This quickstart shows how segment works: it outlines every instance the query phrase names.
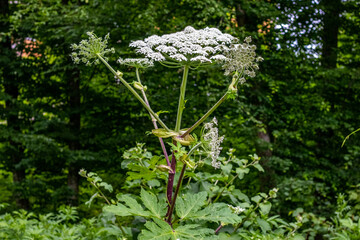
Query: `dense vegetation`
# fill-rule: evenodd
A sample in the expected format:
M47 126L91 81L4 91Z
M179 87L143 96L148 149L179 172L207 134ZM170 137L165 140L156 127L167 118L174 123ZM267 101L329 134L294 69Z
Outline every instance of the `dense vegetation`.
M219 177L215 169L205 168L206 176L195 172L184 177L198 179L207 195L200 192L193 199L202 202L213 193L221 192L220 201L236 201L249 211L236 239L255 237L266 239L301 237L308 239L360 239L359 211L360 207L360 140L357 132L341 147L346 136L360 127L360 43L360 3L350 0L289 1L241 0L126 1L64 0L0 1L0 182L0 239L117 239L125 235L138 236L141 229L151 228L143 222L144 215L115 217L117 209L103 208L107 201L145 201L154 196L140 190L140 186L158 195L165 187L164 173L151 174L144 169L140 173L149 177L145 180L138 175L139 167L128 163L139 159L151 166L162 160L162 151L153 135L149 134L153 127L147 112L123 85L118 84L103 64L90 67L74 64L71 59L71 44L80 42L89 30L100 36L110 33L109 46L115 48L116 54L109 56L109 62L115 67L117 58L135 57L134 50L129 47L130 41L181 31L188 25L196 28L215 27L240 39L251 36L257 47L256 53L264 58L256 77L239 86L238 95L233 101L227 101L212 114L218 118L220 134L226 136L222 144L222 157L234 160L233 168L224 171L240 173L237 168L249 169L230 183L228 179ZM190 126L220 98L231 81L231 77L224 77L218 65L190 72L183 121L183 126ZM147 69L140 73L146 79L147 93L153 109L161 110L160 118L171 128L175 127L178 94L180 90L181 72L158 65L154 68ZM117 65L129 83L137 78L133 68ZM83 168L98 175L84 175L88 181L77 173ZM195 207L206 213L207 206L199 204ZM105 187L101 194L91 184ZM209 223L206 228L217 229L216 223ZM229 213L232 218L221 222L231 223L236 218ZM259 167L253 160L261 157ZM220 186L209 186L216 181ZM187 232L195 234L190 227ZM154 221L160 229L161 223Z

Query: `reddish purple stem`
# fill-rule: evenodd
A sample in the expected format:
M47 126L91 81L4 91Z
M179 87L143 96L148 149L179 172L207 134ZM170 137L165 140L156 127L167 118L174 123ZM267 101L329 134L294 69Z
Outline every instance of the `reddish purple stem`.
M167 164L170 168L170 163L166 148L165 149L165 145L162 138L159 137L159 139L163 152L164 155L167 162ZM144 90L141 90L145 103L150 107L150 105L148 101L145 93ZM155 129L158 129L157 122L156 124L156 119L155 119L151 116L153 124Z
M215 234L216 236L221 229L222 229L223 225L220 224L219 227L215 230Z
M172 172L169 172L168 182L167 189L167 194L168 206L168 210L166 216L167 218L170 213L170 207L172 203L172 197L174 181L175 174L176 168L176 159L173 151L172 155L171 166Z

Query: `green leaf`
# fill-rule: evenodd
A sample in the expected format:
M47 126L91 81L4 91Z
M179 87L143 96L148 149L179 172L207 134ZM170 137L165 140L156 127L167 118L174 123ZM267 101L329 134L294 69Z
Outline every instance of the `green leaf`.
M238 175L239 179L243 179L244 175L248 173L249 173L250 169L248 168L236 168L236 172Z
M186 194L182 197L177 199L177 202L175 207L177 216L182 219L186 219L187 217L192 215L192 214L197 212L205 203L207 197L207 193L205 192L200 192L196 194Z
M256 203L259 203L261 201L262 197L258 195L255 196L250 199Z
M256 220L261 229L263 233L266 233L267 231L271 231L271 227L269 223L266 221L258 217L257 219L256 217Z
M196 213L195 213L190 216L188 216L189 219L196 220L202 220L219 223L220 222L224 224L235 224L241 221L242 219L241 217L234 213L230 210L227 204L223 203L214 203L201 210Z
M206 236L214 233L214 230L206 228L202 228L198 225L193 224L189 224L172 229L168 223L162 220L158 219L154 219L153 218L154 222L148 221L145 225L146 229L142 230L141 234L139 236L138 240L175 240L179 239L184 240L196 240L207 239Z
M159 187L161 184L158 180L154 179L147 181L148 186L153 187Z
M113 205L109 206L105 206L103 209L104 212L110 212L118 216L136 216L149 217L153 215L148 211L144 210L142 206L133 198L127 195L123 195L118 198L119 201L122 201L126 203L124 204L119 203L115 206Z
M105 182L102 182L98 185L104 187L104 189L108 190L110 193L114 190L113 189L112 185L109 184Z
M160 129L153 129L152 132L155 136L162 138L167 138L175 136L178 136L179 134L178 132L172 131L168 131L162 128L158 128Z
M264 172L264 170L262 166L258 163L253 165L258 171L263 172Z
M93 195L92 195L90 199L86 202L85 201L85 205L86 205L90 208L92 201L98 196L98 192L97 192Z
M260 209L262 214L265 215L269 214L270 210L271 210L271 206L272 206L271 202L267 202L269 201L262 203L259 204Z
M149 209L153 216L157 218L162 219L163 215L165 214L163 210L167 207L164 205L162 206L158 201L157 197L152 193L146 191L142 188L140 193L141 199L143 202L146 208Z

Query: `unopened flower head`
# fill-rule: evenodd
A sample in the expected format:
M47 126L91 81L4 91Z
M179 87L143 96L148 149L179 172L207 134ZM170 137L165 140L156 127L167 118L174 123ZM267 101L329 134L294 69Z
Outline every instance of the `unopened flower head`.
M220 168L221 164L221 163L217 160L222 149L220 146L223 140L224 140L224 136L219 137L218 132L217 124L217 120L214 116L214 119L210 122L205 124L204 126L204 130L205 132L202 137L205 143L205 149L206 147L208 151L208 155L212 160L211 164L215 169Z
M236 44L232 45L230 51L228 51L226 55L227 59L223 67L225 70L225 75L230 75L235 72L239 72L239 73L243 72L244 75L251 77L255 77L255 71L259 69L258 63L264 59L260 57L257 57L255 52L256 46L250 44L251 40L251 37L246 37L243 44ZM242 84L245 81L241 81Z
M122 65L125 65L137 68L147 68L152 67L154 66L154 62L151 60L147 58L129 58L125 59L119 58L117 62Z
M72 44L71 47L74 51L71 55L73 61L77 64L81 62L85 63L86 65L99 64L100 62L99 56L103 58L107 61L108 59L104 56L108 53L113 53L115 52L114 48L107 48L108 38L109 40L109 34L108 34L102 39L101 37L97 37L94 33L90 32L86 32L89 37L87 40L83 40L78 44Z
M183 65L184 63L193 65L197 65L203 63L222 62L226 60L225 53L230 50L230 45L237 39L228 34L225 34L215 28L208 28L197 30L190 26L188 26L182 31L170 34L160 36L154 35L149 37L144 40L133 41L130 46L135 48L137 53L143 54L145 57L154 61L165 61L174 63L178 65Z

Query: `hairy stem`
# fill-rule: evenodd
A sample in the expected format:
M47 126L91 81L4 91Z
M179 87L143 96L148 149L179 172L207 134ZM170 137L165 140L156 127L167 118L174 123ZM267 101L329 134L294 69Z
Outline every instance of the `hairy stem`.
M184 69L183 76L181 85L180 89L180 93L178 107L176 123L175 130L177 132L180 130L181 126L182 114L184 109L185 103L185 96L187 81L189 69L189 66L185 64Z
M167 222L171 225L172 215L172 214L174 210L175 205L179 190L181 186L184 175L186 168L187 165L184 163L183 167L180 174L178 182L174 195L169 211Z
M100 189L95 183L96 182L91 182L91 183L99 192L101 197L106 201L108 205L111 205L110 201L109 201Z
M159 137L159 141L161 145L163 153L167 162L167 164L169 167L171 166L167 152L163 139ZM141 91L145 102L150 108L150 105L146 96L144 89L141 89ZM153 125L155 129L159 129L158 128L156 121L156 120L152 114L150 113L152 119ZM136 68L136 74L138 82L141 84L140 76L139 74L139 70L140 69Z
M168 131L170 131L170 130L162 121L157 115L146 103L141 97L122 77L102 58L100 54L96 54L99 58L112 73L124 84L126 88L131 91L131 92L140 102L150 113L159 123L162 127Z
M170 207L172 203L172 196L173 190L174 180L176 169L176 160L174 152L172 154L171 165L170 165L172 172L169 172L169 174L167 186L167 200L169 205L168 206L168 210L166 216L166 217L169 215L170 211ZM174 142L173 142L174 144L176 143Z

